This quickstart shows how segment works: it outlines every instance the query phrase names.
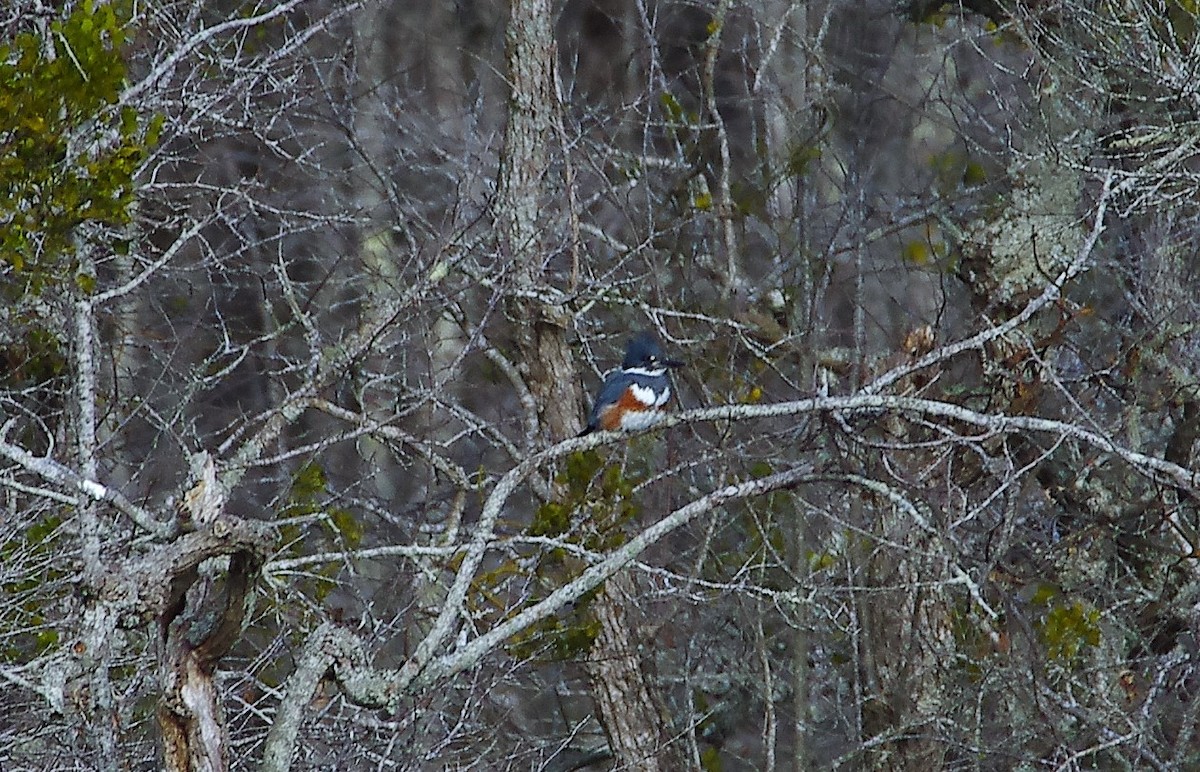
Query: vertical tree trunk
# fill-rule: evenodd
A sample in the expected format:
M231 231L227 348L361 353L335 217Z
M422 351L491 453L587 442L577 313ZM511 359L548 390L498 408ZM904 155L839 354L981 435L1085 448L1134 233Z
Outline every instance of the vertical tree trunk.
M219 662L241 635L248 593L264 556L252 548L235 548L231 553L190 563L186 558L161 580L168 587L160 619L159 663L163 692L156 713L163 740L164 767L172 772L223 772L228 769L228 735L213 674ZM211 456L200 452L190 459L196 483L184 496L179 514L193 527L209 532L218 542L231 536L231 525L220 521L226 503ZM167 550L183 544L182 538Z
M240 636L248 592L261 560L248 551L241 551L227 558L208 559L195 569L175 576L171 589L173 601L164 614L160 661L164 691L157 714L164 745L164 767L172 772L223 772L228 769L228 747L227 733L220 706L220 694L212 678L218 663ZM229 568L221 570L226 559Z
M497 223L503 254L512 260L519 289L517 318L526 320L517 333L528 384L540 411L538 424L546 435L542 442L568 438L580 424L583 402L578 387L578 375L566 336L569 319L566 308L545 300L536 290L543 287L542 266L546 253L545 233L547 224L542 217L550 150L556 124L558 104L554 75L555 55L550 0L513 3L507 33L507 56L512 87L508 120L501 160Z
M636 625L630 617L634 602L634 584L627 573L619 573L605 584L591 605L600 624L600 631L588 655L588 672L592 682L593 696L614 755L620 767L648 772L681 770L687 768L684 755L669 744L672 733L669 717L639 653L641 648Z
M545 443L571 436L580 425L584 406L578 386L578 376L567 340L568 317L566 308L549 301L542 275L547 225L542 215L551 145L557 123L558 103L554 72L556 55L553 34L553 15L550 0L513 2L507 34L507 52L512 93L501 163L497 224L505 256L512 258L520 292L517 300L526 324L518 329L518 341L529 387L539 409L538 423ZM654 690L637 654L638 644L624 607L633 592L629 578L617 576L599 593L593 605L602 628L589 656L595 703L620 767L647 770L682 768L674 763L659 767L670 733L655 700Z

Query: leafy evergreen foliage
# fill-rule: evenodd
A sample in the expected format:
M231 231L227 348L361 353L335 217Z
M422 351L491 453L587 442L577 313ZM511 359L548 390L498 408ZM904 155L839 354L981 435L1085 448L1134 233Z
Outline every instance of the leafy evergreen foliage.
M24 279L21 288L35 292L69 274L65 262L74 252L78 225L90 221L101 225L120 226L129 223L135 192L134 176L149 147L155 145L162 122L161 115L145 121L133 106L121 105L120 94L126 80L126 66L122 56L132 4L126 1L98 4L86 0L65 18L51 23L45 31L20 33L10 44L0 47L0 258Z

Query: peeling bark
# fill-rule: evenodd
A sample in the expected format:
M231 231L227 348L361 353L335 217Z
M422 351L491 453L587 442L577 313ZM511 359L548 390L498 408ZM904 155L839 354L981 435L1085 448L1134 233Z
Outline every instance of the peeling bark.
M240 549L227 558L228 567L222 571L223 559L211 558L198 565L184 565L171 578L171 603L160 619L163 635L160 662L164 687L158 711L158 721L164 738L164 761L167 769L195 772L222 772L228 768L227 736L220 708L220 696L212 677L220 660L240 637L250 585L264 557L253 549Z

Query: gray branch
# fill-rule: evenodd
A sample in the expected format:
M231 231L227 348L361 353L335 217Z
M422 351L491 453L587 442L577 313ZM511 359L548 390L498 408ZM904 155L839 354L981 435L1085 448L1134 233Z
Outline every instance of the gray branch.
M402 696L417 693L435 682L475 667L483 657L510 637L576 601L614 575L654 543L699 516L733 500L752 497L798 484L809 476L810 468L803 466L719 489L679 508L543 599L450 653L427 661L420 673L414 671L412 659L399 669L370 669L361 642L348 631L325 622L309 638L293 674L288 680L284 697L265 745L263 772L287 772L303 712L323 677L331 674L350 701L363 707L394 709ZM432 631L422 645L435 637Z
M116 489L86 478L72 469L48 457L35 456L19 446L0 440L0 455L16 463L26 470L49 482L64 488L77 491L90 499L109 503L143 529L153 535L162 538L170 537L174 529L171 523L160 522L149 512L130 501ZM81 500L75 499L71 503L79 507ZM55 500L61 501L63 497L53 496Z

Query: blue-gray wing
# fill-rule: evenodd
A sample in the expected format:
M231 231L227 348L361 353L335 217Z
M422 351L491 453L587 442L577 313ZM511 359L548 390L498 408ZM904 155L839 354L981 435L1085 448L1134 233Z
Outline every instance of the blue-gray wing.
M593 431L598 428L602 409L606 406L616 403L621 397L630 382L631 378L621 371L616 371L608 375L597 396L588 419L587 429Z

